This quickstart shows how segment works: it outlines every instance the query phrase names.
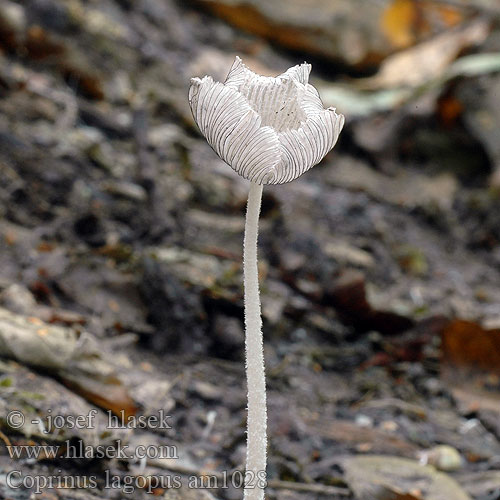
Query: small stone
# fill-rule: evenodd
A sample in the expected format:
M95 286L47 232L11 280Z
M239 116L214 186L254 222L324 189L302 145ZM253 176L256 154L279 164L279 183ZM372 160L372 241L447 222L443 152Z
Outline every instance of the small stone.
M325 252L328 256L343 264L350 264L354 266L369 268L373 267L375 263L374 259L371 254L359 248L357 248L344 242L335 243L331 242L326 245Z
M395 432L397 431L399 426L398 425L395 421L391 420L387 420L382 422L381 421L380 428L383 430L387 432Z
M463 459L458 450L451 446L447 445L439 445L429 450L419 453L419 458L421 463L426 465L429 464L444 472L450 472L455 471L461 468L463 464Z
M370 417L366 415L362 414L358 414L355 418L355 422L358 427L369 428L373 427L373 419Z
M284 310L289 300L290 294L290 289L278 281L268 280L266 288L263 292L262 309L262 314L265 319L270 322L271 325L277 325L282 319Z
M145 189L141 186L137 184L131 182L121 181L110 181L103 183L102 187L111 194L121 197L136 201L143 202L147 200L147 194Z
M13 312L20 314L29 314L32 309L36 306L36 301L32 293L25 287L19 284L10 284L0 295L0 302L8 309Z
M220 401L224 395L222 389L208 382L199 380L194 382L192 387L194 392L203 399L207 401Z
M20 5L7 0L4 0L1 5L2 9L2 15L7 22L9 26L19 33L24 32L26 28L26 18L25 9Z
M159 148L169 146L174 142L180 139L182 135L182 131L177 125L170 123L159 125L148 130L147 139L149 145L155 148Z
M424 386L427 391L433 396L437 396L438 395L442 392L443 388L442 384L439 379L435 378L429 378L424 382Z

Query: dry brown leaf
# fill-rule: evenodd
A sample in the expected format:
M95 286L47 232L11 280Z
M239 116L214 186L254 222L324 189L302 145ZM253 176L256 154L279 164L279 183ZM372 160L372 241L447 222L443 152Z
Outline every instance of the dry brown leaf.
M482 328L479 324L470 321L458 320L454 320L443 330L442 337L442 362L453 367L484 371L500 374L500 329L487 330Z
M394 0L387 7L381 19L381 27L382 31L395 48L400 49L409 47L426 36L440 30L455 26L463 21L464 16L462 11L456 7L448 5L443 5L438 2L428 1L402 0Z
M457 97L451 94L445 94L438 99L437 104L437 109L438 115L442 123L447 127L451 127L455 125L458 119L462 114L464 107L463 105Z
M405 316L389 309L380 309L372 305L368 299L364 275L356 270L349 269L342 273L339 277L333 284L327 295L337 310L341 319L348 324L352 324L357 330L362 331L375 330L387 334L393 334L408 330L415 324L411 317Z
M61 378L67 386L87 400L102 408L110 411L119 416L123 415L125 419L136 414L137 408L134 402L121 382L117 377L113 376L102 377L90 376L80 373L75 376L66 372L61 374Z
M463 21L464 17L463 13L454 6L442 4L438 1L436 2L428 2L430 7L434 12L438 14L439 18L446 27L452 27L457 25Z
M34 25L29 28L26 35L25 48L29 56L30 57L36 60L44 59L50 57L60 57L64 54L66 50L63 44L59 41L53 39L52 35L39 26Z
M411 46L416 41L415 30L414 28L417 21L417 13L415 3L411 0L394 0L385 11L381 20L381 28L384 33L392 44L397 48L405 48Z
M376 484L371 491L371 494L374 500L423 500L422 496L417 492L405 492L400 489L399 488L384 484Z
M353 0L345 2L326 0L287 0L286 4L265 0L197 0L196 3L239 29L264 38L289 49L336 61L341 60L350 65L364 66L379 62L392 48L379 28L379 20L382 15L385 2L367 2L363 0Z
M461 320L454 320L442 331L442 364L441 375L443 380L448 386L462 414L477 413L482 422L489 422L488 426L500 433L500 329L486 329L474 322ZM470 456L469 460L475 458Z
M15 442L19 442L19 435L38 441L56 443L63 445L69 440L80 439L87 445L94 446L98 444L111 444L118 439L126 439L130 433L130 429L119 429L109 428L107 415L87 402L81 397L68 389L51 377L34 372L15 362L1 362L3 390L0 400L0 428ZM22 411L24 418L20 425L13 429L5 417L12 411ZM85 420L83 425L70 425L71 419L77 416ZM68 425L53 425L54 420L48 418L57 416L60 421L68 422Z
M381 88L408 87L417 87L441 76L451 63L464 48L482 43L487 38L489 31L489 25L486 21L479 19L463 27L444 33L410 48L388 57L383 63L378 73L373 77L364 80L363 86L370 89Z

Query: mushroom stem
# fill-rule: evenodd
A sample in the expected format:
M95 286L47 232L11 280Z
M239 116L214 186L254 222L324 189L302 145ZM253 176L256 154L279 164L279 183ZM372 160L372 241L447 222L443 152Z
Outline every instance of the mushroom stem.
M245 319L245 340L248 412L247 421L247 449L244 500L264 500L264 489L266 478L267 439L267 420L265 374L261 312L258 277L257 253L258 224L263 186L251 181L248 199L245 227L244 246L244 297Z

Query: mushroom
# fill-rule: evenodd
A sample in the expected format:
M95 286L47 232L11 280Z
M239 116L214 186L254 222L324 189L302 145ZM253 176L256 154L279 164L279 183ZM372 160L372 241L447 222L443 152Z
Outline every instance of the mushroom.
M216 82L209 76L191 79L189 102L193 116L201 132L218 156L243 177L250 181L244 237L244 295L246 372L248 392L247 449L244 500L263 500L266 482L267 430L266 392L261 313L258 278L257 255L258 221L264 184L282 184L292 181L320 162L336 143L344 122L344 116L336 113L334 108L324 108L317 91L308 81L311 65L306 63L292 67L278 77L263 77L248 69L237 56L224 83Z

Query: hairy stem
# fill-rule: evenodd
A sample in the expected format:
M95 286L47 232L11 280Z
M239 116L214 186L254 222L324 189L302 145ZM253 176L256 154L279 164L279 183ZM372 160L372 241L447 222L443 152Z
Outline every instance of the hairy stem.
M247 454L245 478L246 484L244 495L244 500L264 500L264 488L266 477L267 437L267 420L265 374L260 297L259 292L257 257L258 224L263 186L251 181L247 207L244 242L244 290L246 371L248 391L247 442Z

